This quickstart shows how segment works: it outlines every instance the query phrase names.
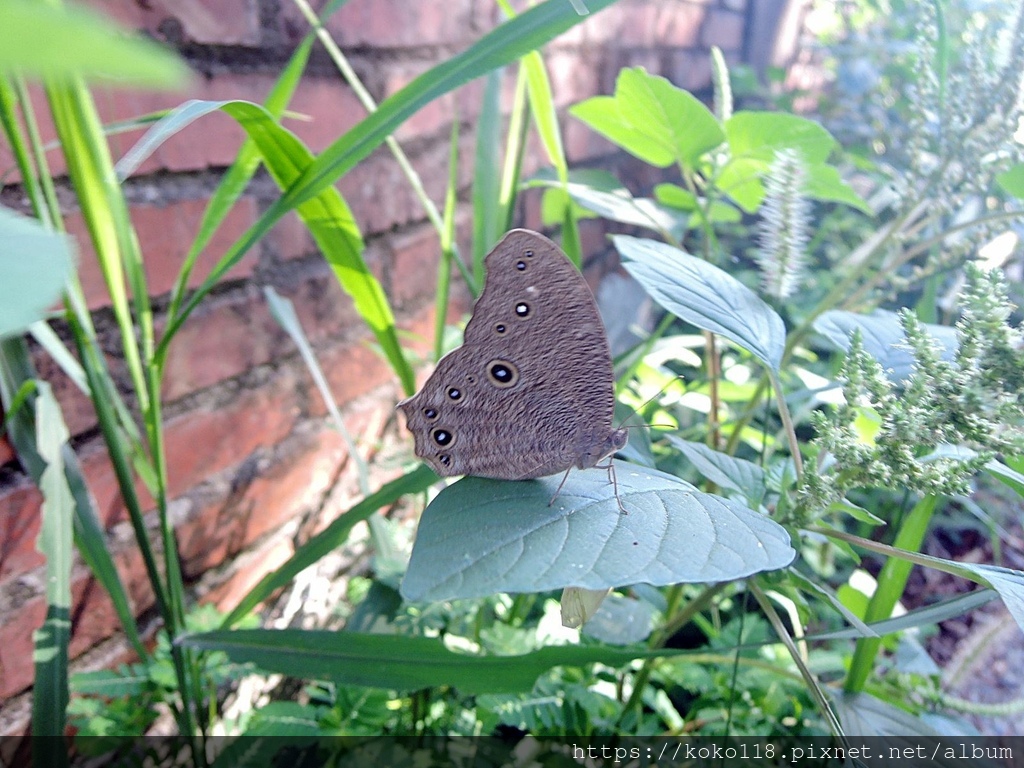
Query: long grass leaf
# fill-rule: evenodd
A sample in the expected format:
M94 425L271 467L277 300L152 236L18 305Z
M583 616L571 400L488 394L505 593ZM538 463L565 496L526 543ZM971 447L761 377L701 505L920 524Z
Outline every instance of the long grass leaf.
M73 498L66 481L63 460L63 448L70 437L49 383L38 382L35 401L36 445L40 457L46 464L38 483L43 496L39 550L46 560L46 586L47 614L42 627L34 633L35 680L33 690L33 735L56 737L63 735L68 701L68 649L71 631L71 587ZM58 739L39 739L36 743L37 750L33 756L37 764L64 765L68 759L66 751Z
M377 338L386 358L399 377L405 391L410 395L415 388L414 374L399 343L392 312L383 289L362 258L363 241L351 211L335 187L327 187L317 196L298 205L296 211L313 236L343 289L352 297L357 311ZM313 161L313 155L295 135L279 125L263 107L246 101L188 103L181 108L194 118L218 108L235 118L256 144L263 162L281 188L287 188ZM200 299L236 262L237 243L218 263L186 304L169 322L156 354L161 360L170 341ZM260 221L268 226L273 223L264 216Z

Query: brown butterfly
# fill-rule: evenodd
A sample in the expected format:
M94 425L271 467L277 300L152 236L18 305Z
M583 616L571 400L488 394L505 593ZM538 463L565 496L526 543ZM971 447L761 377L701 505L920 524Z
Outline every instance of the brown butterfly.
M614 400L612 364L606 334L592 293L579 271L552 241L532 231L520 229L511 231L486 257L486 283L464 332L464 345L442 358L420 392L398 404L415 439L415 452L441 476L468 475L513 480L536 478L577 468L590 468L626 445L627 431L612 426Z

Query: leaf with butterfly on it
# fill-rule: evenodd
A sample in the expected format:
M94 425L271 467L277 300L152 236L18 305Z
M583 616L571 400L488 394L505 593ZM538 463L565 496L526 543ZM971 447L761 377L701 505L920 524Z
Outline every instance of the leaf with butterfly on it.
M716 582L742 578L758 572L786 567L795 557L787 531L771 519L735 501L698 491L694 486L658 471L617 462L617 494L627 513L621 511L606 470L573 470L550 506L560 480L557 476L531 481L503 481L466 477L444 489L424 511L401 593L409 601L435 601L483 596L501 592L540 592L575 586L595 590L644 583L656 585Z
M656 302L669 312L699 328L721 335L748 351L775 372L779 371L785 343L785 326L780 316L751 290L723 270L682 250L657 241L621 235L611 238L624 261L623 266L645 289Z

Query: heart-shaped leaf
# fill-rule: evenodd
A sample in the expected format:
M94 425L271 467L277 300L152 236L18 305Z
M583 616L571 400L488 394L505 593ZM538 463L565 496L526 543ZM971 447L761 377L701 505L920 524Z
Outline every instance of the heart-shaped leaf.
M751 290L727 273L712 264L666 244L647 239L618 235L613 238L614 244L625 260L623 266L663 308L695 326L721 335L748 350L772 370L778 372L785 344L785 326L780 316Z
M617 493L626 513L620 510L606 472L598 469L572 472L553 503L549 504L558 487L559 477L514 482L467 477L444 489L423 513L409 566L401 588L402 596L411 601L434 601L482 596L502 592L540 592L573 586L596 590L640 583L664 585L682 582L713 582L730 580L785 566L795 557L787 531L769 518L737 502L701 492L689 484L654 470L617 463Z
M640 159L652 165L664 168L677 162L691 168L701 155L721 144L725 137L721 126L710 110L691 94L675 86L663 77L652 75L640 67L621 70L616 82L615 95L595 97L584 101L569 109L572 115Z

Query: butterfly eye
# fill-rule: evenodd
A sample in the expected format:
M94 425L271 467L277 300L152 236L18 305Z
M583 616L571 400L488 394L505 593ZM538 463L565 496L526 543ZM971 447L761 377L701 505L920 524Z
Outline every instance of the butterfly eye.
M488 380L495 386L501 388L509 388L518 383L519 377L519 373L517 367L509 361L503 360L493 360L487 364L486 369Z
M450 455L446 454L439 454L437 458L445 467L449 467L451 464L451 459Z
M531 257L535 254L533 250L527 250L523 252L526 257Z
M454 440L453 434L447 430L439 428L432 431L431 435L435 443L440 446L445 447L451 445Z
M504 334L506 331L506 327L504 323L499 323L494 326L495 333L500 334Z
M520 271L524 271L526 268L526 263L521 260L516 263L516 269Z
M448 389L447 394L450 399L454 401L459 401L462 397L462 392L458 388L452 387Z
M515 307L515 312L517 316L523 318L529 315L530 311L529 305L524 302L518 302Z
M430 407L423 409L423 414L425 418L432 421L437 418L438 414L437 409Z

